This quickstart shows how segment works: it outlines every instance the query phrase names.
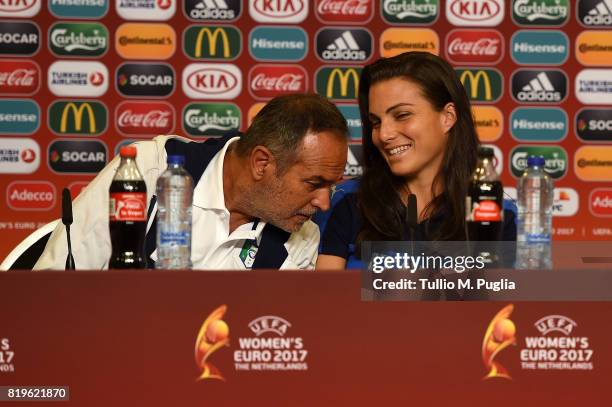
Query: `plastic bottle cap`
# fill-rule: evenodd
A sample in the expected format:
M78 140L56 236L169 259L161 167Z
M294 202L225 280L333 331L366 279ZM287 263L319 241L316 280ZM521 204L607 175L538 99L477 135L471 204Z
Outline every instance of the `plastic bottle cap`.
M132 146L124 146L120 148L120 156L123 157L127 157L132 158L136 157L137 153L137 151L136 147Z
M185 161L185 160L184 156L180 155L169 155L167 158L167 163L170 164L179 165L183 165Z
M543 156L529 156L527 162L528 167L536 166L540 166L541 167L545 165L545 160Z

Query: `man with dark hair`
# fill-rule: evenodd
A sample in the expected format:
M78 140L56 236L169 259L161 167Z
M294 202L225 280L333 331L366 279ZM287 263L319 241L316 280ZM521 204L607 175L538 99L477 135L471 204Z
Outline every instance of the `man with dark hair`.
M149 266L153 266L156 259L155 242L155 187L157 179L165 169L167 155L184 155L187 169L195 181L192 212L192 261L194 269L239 269L262 268L308 269L314 268L319 240L319 228L309 219L316 211L329 209L330 187L342 178L347 154L347 125L342 115L332 103L318 95L295 94L274 98L258 113L244 136L210 139L201 144L176 136L158 136L152 140L134 143L138 150L136 161L146 183L149 202L149 219L146 240L146 250ZM108 190L119 161L115 157L81 193L74 202L74 223L71 228L73 252L77 269L101 269L107 267L111 251L108 224ZM34 269L63 269L67 253L65 231L61 224L53 233ZM240 255L248 245L255 255L254 261L247 261Z

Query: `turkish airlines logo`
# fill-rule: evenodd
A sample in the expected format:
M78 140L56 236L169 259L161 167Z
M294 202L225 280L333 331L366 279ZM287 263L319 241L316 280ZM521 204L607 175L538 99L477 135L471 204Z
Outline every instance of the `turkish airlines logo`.
M46 181L17 181L9 184L7 188L7 205L14 210L48 210L54 207L56 202L56 190L54 185Z
M591 212L594 216L603 217L612 217L612 188L597 188L590 192L589 199L589 207Z
M579 72L575 79L575 91L577 99L582 103L587 104L612 104L612 69L586 69Z
M0 60L0 94L7 94L30 95L38 91L40 84L40 69L38 65L33 62L24 60L17 61L7 60Z
M504 17L504 0L450 0L446 2L446 14L447 18L451 24L459 26L496 26L500 24Z
M249 14L255 21L265 23L299 23L305 20L308 14L308 2L305 0L249 0Z
M363 62L368 60L372 54L372 35L366 29L335 29L325 28L316 33L316 41L317 55L322 61L353 62Z
M33 139L27 138L13 138L0 138L0 174L29 174L35 172L38 168L40 164L40 147Z
M0 54L5 55L33 55L38 51L40 43L40 31L37 25L30 22L16 22L2 21L0 24Z
M55 96L97 97L104 95L108 88L108 71L105 65L99 62L87 61L56 61L49 67L47 76L48 86L50 90Z
M116 10L118 15L125 20L136 20L159 21L164 21L170 19L176 12L176 0L140 0L131 2L121 1L116 1Z
M116 83L119 93L126 96L163 97L168 96L173 93L175 84L175 76L173 68L169 65L165 64L137 64L127 63L122 65L117 69L116 79Z
M316 15L323 23L336 23L340 22L345 23L364 23L370 21L373 15L373 0L318 0L316 8Z
M242 87L242 74L240 70L237 66L230 64L201 64L195 63L187 66L184 70L182 76L182 89L188 97L196 99L232 99L236 97L241 93Z
M124 102L119 105L116 110L117 129L121 134L130 136L133 135L146 135L169 134L174 130L174 119L175 113L173 107L169 103L163 102L154 102L148 101L146 102Z
M2 0L0 3L0 17L30 17L34 16L40 12L41 6L41 0Z
M279 95L293 93L304 93L307 88L307 73L303 67L295 65L257 65L249 72L249 88L252 95L256 98L265 99L269 99Z
M492 30L460 30L452 30L447 37L446 42L447 46L446 53L447 57L451 62L459 64L481 64L485 65L498 63L502 59L504 51L504 42L502 36L498 31Z

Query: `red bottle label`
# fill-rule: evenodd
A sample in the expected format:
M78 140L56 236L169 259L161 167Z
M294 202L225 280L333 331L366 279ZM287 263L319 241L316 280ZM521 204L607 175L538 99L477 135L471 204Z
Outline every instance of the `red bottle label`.
M481 202L473 204L472 217L473 221L481 221L496 222L502 220L500 208L496 202L492 201L481 201Z
M116 193L110 193L109 208L109 213L110 221L146 221L146 204L147 200L146 193L125 193L120 192Z

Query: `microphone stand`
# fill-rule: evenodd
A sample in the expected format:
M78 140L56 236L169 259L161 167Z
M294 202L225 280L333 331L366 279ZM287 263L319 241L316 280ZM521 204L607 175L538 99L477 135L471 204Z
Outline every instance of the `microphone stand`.
M66 227L67 242L68 248L68 253L65 265L65 270L75 270L75 262L72 253L70 231L70 226L73 222L72 209L72 204L70 192L68 188L64 188L62 192L62 222Z

